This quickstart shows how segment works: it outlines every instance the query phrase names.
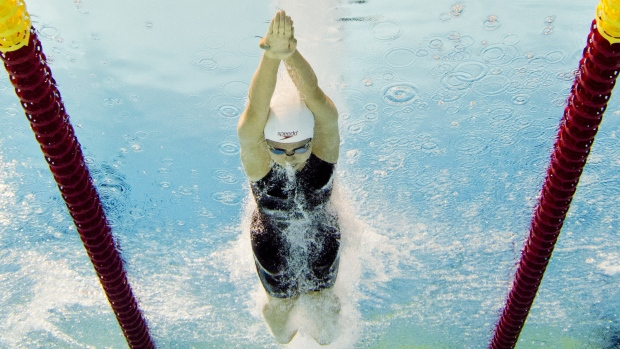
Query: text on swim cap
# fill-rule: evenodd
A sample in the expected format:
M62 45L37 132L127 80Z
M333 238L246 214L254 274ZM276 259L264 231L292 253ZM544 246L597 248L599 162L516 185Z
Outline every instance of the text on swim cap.
M295 136L298 134L298 131L292 131L288 132L277 132L278 136L282 137L281 141Z

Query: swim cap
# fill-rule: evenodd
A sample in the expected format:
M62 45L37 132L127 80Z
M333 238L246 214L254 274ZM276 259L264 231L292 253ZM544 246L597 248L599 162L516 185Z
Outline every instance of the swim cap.
M299 100L295 102L277 103L271 106L267 122L264 131L265 139L283 143L295 143L313 137L314 129L314 116L303 101Z

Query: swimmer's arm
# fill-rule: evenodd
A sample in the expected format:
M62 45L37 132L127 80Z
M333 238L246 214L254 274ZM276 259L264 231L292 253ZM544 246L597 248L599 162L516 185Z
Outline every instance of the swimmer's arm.
M264 129L269 113L270 102L274 92L280 60L267 57L264 54L260 63L252 79L249 90L248 101L246 108L241 115L238 122L237 132L239 137L241 160L246 174L250 180L257 181L266 175L270 169L270 159L264 138Z
M333 102L322 90L318 85L318 80L311 66L299 52L295 51L293 55L284 60L287 70L299 92L300 96L304 101L315 117L315 128L312 148L312 152L321 159L327 162L336 163L338 159L340 140L338 126L338 112Z

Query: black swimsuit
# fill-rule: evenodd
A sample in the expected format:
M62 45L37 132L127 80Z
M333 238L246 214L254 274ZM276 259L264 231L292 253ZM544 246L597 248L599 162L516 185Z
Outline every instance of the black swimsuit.
M251 228L251 239L258 275L266 291L274 297L285 298L295 296L303 292L316 291L333 286L338 271L340 236L337 216L328 206L332 191L333 183L334 164L328 163L312 154L301 171L288 174L281 166L274 164L268 174L259 181L250 184L258 208L253 212Z

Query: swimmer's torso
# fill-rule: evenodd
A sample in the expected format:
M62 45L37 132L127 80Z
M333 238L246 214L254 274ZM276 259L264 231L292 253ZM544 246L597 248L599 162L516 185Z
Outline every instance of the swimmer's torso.
M264 287L270 295L284 298L308 291L316 291L333 286L338 268L340 237L337 216L330 207L329 203L333 186L334 165L311 155L304 167L297 172L287 171L275 163L269 173L259 181L250 183L257 206L252 218L251 234L252 246L258 273Z
M332 179L335 165L324 161L312 154L302 169L293 173L289 173L279 165L274 164L268 174L259 181L251 183L252 192L256 201L259 213L275 219L283 219L300 218L300 214L312 212L319 210L324 210L331 196L333 185Z

